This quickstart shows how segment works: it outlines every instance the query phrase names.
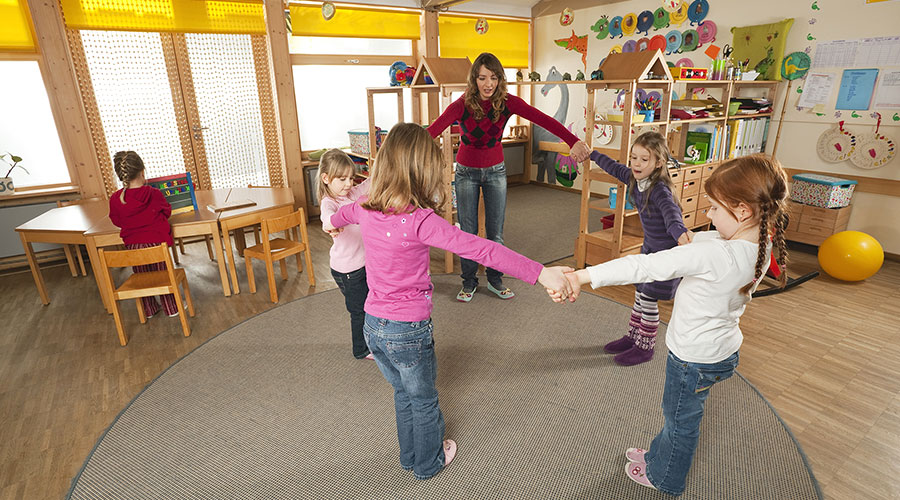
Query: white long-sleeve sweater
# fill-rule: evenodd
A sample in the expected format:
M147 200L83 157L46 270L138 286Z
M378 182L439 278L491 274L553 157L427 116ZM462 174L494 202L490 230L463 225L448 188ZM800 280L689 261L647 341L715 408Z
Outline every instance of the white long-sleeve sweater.
M684 361L700 363L714 363L724 360L740 348L743 337L738 323L751 297L739 292L742 287L753 280L758 249L758 244L742 239L724 240L716 230L697 233L690 244L647 255L631 255L588 268L592 287L629 284L683 278L675 294L672 316L666 334L666 344L669 350Z

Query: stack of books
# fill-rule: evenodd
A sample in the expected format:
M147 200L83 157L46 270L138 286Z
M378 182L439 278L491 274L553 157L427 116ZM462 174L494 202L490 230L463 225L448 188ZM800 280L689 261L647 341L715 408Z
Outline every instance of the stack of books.
M737 112L732 114L742 115L747 114L772 113L772 103L769 99L763 98L731 98L730 103L739 103Z
M722 103L714 99L710 98L705 100L695 99L689 99L673 100L671 104L671 119L676 120L698 118L719 117L724 115L724 109Z
M755 153L765 152L766 145L768 134L769 118L763 118L732 120L727 123L725 134L727 141L725 153L726 159L734 158Z

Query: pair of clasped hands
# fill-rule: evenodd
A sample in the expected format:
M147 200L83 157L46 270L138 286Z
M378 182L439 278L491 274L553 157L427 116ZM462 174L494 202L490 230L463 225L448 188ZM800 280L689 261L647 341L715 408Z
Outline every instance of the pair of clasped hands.
M570 302L575 302L581 291L581 285L591 282L587 270L576 270L567 266L555 266L553 267L545 267L539 275L538 282L545 287L546 291L552 300L557 303Z

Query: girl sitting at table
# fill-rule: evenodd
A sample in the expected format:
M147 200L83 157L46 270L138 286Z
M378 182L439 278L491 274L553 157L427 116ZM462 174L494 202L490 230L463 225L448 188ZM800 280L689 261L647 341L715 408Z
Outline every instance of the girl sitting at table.
M120 230L120 235L127 249L139 249L153 247L164 242L173 247L173 240L168 219L172 209L160 190L146 184L143 161L135 151L120 151L115 154L113 160L115 173L124 186L112 195L109 201L109 218ZM161 306L155 297L141 297L145 317L149 318L160 312ZM173 294L161 295L163 309L170 318L178 315L177 303ZM166 270L165 261L152 264L132 267L135 273Z

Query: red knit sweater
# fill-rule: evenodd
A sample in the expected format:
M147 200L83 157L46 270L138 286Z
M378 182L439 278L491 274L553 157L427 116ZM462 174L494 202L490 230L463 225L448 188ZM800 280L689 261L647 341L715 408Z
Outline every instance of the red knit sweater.
M120 236L126 245L143 243L156 244L166 242L169 246L174 245L168 218L172 211L171 206L165 199L161 191L153 186L145 185L137 188L129 188L125 190L125 204L120 199L121 190L114 192L109 201L110 210L109 216L113 223L120 228Z
M464 96L451 103L444 112L427 130L435 138L454 122L459 121L461 130L460 145L456 161L462 165L475 168L486 168L500 163L504 160L501 139L507 121L513 114L518 115L545 129L558 137L571 147L577 142L578 138L552 117L529 105L523 99L509 94L499 120L492 122L488 113L489 109L493 113L489 100L480 101L482 108L485 112L484 118L479 121L474 119L470 111L466 108Z

